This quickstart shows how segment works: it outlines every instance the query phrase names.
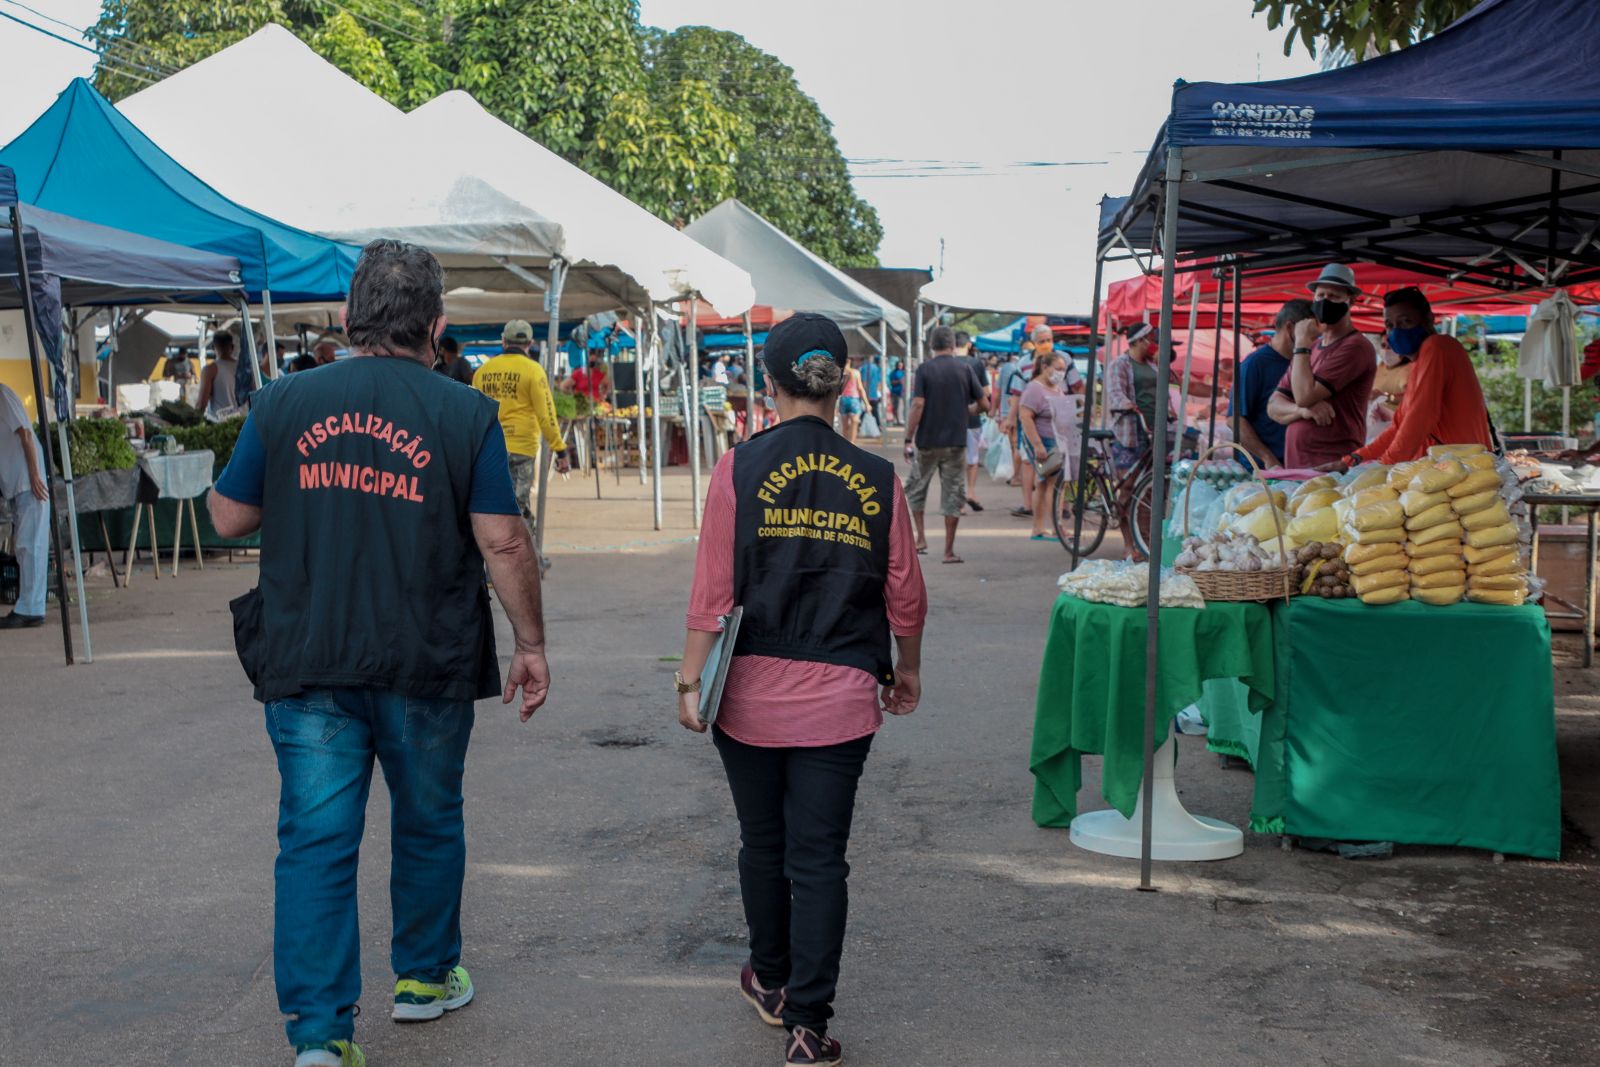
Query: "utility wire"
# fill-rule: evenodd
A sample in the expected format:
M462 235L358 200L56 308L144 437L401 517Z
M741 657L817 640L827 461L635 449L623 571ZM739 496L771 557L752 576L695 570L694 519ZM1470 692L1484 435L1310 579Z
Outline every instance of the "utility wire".
M66 44L97 56L104 67L114 73L148 85L155 84L157 79L147 78L135 72L138 68L116 64L108 61L108 57L99 51L78 41L75 41L1 10L0 17Z
M133 61L138 65L166 75L176 73L176 69L167 63L153 48L127 38L104 33L95 26L81 27L53 16L18 0L2 0L13 6L100 43L105 47L114 47L119 51L131 51L134 55L125 58L119 55L115 57L126 62Z

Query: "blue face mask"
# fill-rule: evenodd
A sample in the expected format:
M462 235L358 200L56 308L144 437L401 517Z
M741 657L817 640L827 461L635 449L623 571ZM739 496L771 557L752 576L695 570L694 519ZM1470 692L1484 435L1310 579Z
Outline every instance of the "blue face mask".
M1398 328L1390 329L1387 334L1388 346L1396 355L1409 358L1415 355L1431 332L1426 325L1402 329Z

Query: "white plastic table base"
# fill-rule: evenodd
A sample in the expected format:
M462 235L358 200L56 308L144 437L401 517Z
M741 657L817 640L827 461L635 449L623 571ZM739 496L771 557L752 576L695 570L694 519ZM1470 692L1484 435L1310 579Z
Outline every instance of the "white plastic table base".
M1244 849L1242 830L1214 818L1192 816L1183 806L1174 787L1175 739L1170 735L1154 755L1151 854L1155 861L1196 861L1226 859L1241 855ZM1113 808L1079 815L1070 823L1070 841L1085 850L1118 857L1140 858L1143 809L1142 786L1132 819L1126 818Z

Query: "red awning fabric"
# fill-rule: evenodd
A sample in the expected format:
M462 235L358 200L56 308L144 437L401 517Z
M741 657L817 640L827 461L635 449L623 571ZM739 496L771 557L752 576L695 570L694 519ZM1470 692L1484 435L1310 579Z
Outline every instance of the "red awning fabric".
M704 301L698 301L696 324L699 330L712 332L743 331L743 316L720 317L713 307ZM793 309L779 309L763 305L755 305L749 311L753 332L765 331L794 314ZM681 314L683 325L688 326L689 314L686 308Z
M1356 279L1366 295L1358 301L1354 315L1358 328L1371 333L1382 329L1382 298L1386 293L1409 285L1421 289L1440 314L1505 314L1510 309L1529 309L1549 292L1527 292L1510 296L1466 282L1452 283L1433 276L1371 264L1353 263ZM1269 326L1286 300L1310 297L1306 287L1320 272L1312 267L1245 276L1240 320L1246 329ZM1112 283L1102 304L1102 329L1108 324L1114 327L1158 317L1161 304L1161 279L1157 273ZM1208 271L1191 271L1175 276L1174 325L1186 330L1194 286L1200 285L1198 327L1215 329L1218 282ZM1569 294L1578 305L1600 302L1600 284L1567 287ZM1224 323L1231 323L1233 295L1230 282L1222 314Z

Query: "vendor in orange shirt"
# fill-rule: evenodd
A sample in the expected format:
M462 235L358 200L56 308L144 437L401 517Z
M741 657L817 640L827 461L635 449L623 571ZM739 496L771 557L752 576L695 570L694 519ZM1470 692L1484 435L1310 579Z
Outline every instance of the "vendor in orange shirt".
M1435 332L1433 308L1418 288L1408 287L1389 292L1384 301L1388 348L1399 357L1412 360L1404 395L1387 430L1343 460L1318 469L1343 470L1360 463L1374 461L1391 464L1422 458L1432 445L1477 443L1492 448L1487 408L1477 375L1467 351L1455 338Z

